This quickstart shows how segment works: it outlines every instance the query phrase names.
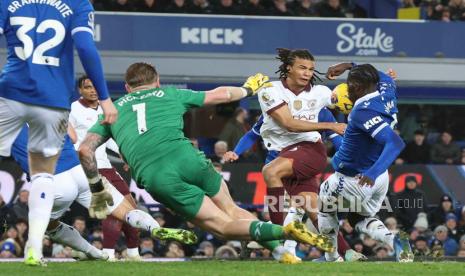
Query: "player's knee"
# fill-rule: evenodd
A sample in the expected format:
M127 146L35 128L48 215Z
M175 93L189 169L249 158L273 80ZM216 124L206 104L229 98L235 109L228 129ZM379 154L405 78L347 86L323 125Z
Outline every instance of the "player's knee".
M271 164L266 165L262 170L262 173L266 182L268 187L272 187L275 181L280 179L279 173L279 169L275 166L270 163Z

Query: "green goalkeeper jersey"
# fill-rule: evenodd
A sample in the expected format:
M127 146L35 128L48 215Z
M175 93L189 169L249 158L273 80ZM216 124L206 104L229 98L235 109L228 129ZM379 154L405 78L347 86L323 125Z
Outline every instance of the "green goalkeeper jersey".
M113 125L101 125L98 121L88 132L96 133L106 138L113 138L119 147L120 152L131 168L137 179L139 173L143 171L146 167L169 154L182 145L191 143L184 135L183 130L184 125L183 118L184 113L191 107L196 107L204 105L205 93L190 90L168 87L166 88L157 88L130 93L117 100L114 104L118 112L118 119Z

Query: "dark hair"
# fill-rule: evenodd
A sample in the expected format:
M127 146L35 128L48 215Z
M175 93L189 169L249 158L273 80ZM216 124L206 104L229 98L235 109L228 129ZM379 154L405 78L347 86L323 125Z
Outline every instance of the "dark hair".
M136 87L153 83L155 81L158 79L158 74L154 66L148 63L143 62L133 63L135 64L130 65L126 72L125 76L125 80L127 84L131 87Z
M78 88L83 88L84 82L90 78L86 75L82 75L77 81L77 84Z
M277 48L278 56L275 58L279 60L283 63L279 67L279 69L274 73L279 73L280 79L286 79L289 71L287 68L288 66L292 66L297 58L308 60L315 61L314 57L308 50L304 49L298 49L292 50L285 48ZM313 85L316 80L322 81L320 77L315 74L322 74L316 70L310 81L310 84Z
M376 68L370 64L361 64L363 65L358 65L352 68L349 73L348 75L347 82L350 83L354 84L362 88L366 89L373 85L377 85L379 81L379 77L378 72Z

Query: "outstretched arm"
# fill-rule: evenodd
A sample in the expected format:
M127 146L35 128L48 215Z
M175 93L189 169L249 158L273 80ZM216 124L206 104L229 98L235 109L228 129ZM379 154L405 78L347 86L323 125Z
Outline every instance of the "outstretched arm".
M98 171L96 158L95 156L95 152L98 147L106 142L109 139L95 133L89 132L86 136L84 140L81 144L78 151L81 164L88 179L92 193L97 188L97 192L103 189Z

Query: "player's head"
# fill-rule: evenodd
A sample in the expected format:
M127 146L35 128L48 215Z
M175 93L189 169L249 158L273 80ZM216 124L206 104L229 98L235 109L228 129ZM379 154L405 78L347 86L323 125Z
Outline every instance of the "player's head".
M309 83L313 85L316 77L315 72L315 60L312 54L308 50L304 49L299 49L293 50L282 48L277 48L278 54L276 58L281 61L281 64L278 71L275 72L280 74L279 75L281 79L291 79L297 86L303 87L307 86Z
M145 89L156 88L160 86L159 81L159 77L157 72L154 66L148 63L142 62L138 62L130 65L126 72L125 77L125 83L126 81L125 87L128 93L130 93L141 90Z
M98 95L96 90L92 82L87 75L83 75L78 79L77 83L80 95L86 100L92 102L98 101Z
M353 67L350 71L347 79L349 98L354 104L356 100L365 95L376 91L379 80L378 72L375 67L369 64L364 64Z

